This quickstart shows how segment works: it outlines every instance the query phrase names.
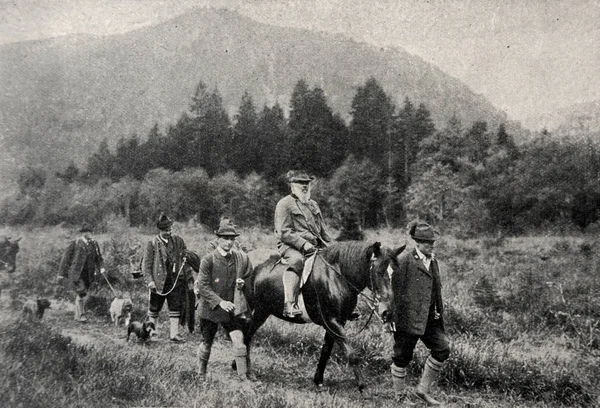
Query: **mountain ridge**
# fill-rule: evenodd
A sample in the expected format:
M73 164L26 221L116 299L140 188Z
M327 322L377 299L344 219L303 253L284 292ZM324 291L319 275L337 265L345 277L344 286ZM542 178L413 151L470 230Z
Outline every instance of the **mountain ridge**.
M185 14L152 26L141 27L128 32L108 36L78 35L0 45L0 107L0 145L7 152L0 160L5 170L13 170L15 158L22 165L41 164L52 169L64 168L71 160L80 166L94 152L102 139L106 137L113 146L120 137L127 137L134 133L144 138L155 122L163 127L174 123L187 110L194 90L199 81L218 89L230 114L235 113L244 91L248 91L258 107L280 103L286 110L294 85L301 79L323 89L333 110L348 119L352 99L357 89L371 76L375 77L398 107L407 96L414 104L425 103L437 127L441 128L453 114L459 115L466 127L476 120L487 120L490 129L508 120L506 115L459 80L444 73L441 69L398 47L377 47L336 34L267 25L228 10L199 8Z

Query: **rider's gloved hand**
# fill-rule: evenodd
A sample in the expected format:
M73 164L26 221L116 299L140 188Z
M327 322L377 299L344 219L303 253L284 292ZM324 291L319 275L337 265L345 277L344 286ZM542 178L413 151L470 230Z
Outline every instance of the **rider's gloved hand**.
M308 255L313 253L316 251L316 247L311 243L307 241L303 246L303 250L304 254Z

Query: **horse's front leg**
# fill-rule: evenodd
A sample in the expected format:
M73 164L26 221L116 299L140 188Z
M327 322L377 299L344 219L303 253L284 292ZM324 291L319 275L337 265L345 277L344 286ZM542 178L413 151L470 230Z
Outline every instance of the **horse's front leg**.
M333 332L331 336L333 340L338 340L343 348L348 361L349 366L352 370L356 379L358 388L361 393L365 387L364 379L360 369L358 356L347 340L346 333L344 326L336 321L330 321L328 324L329 328L328 333L331 329ZM330 348L328 356L332 353Z
M327 330L326 331L320 357L315 374L314 378L314 382L315 386L319 389L323 389L324 373L326 366L331 355L332 350L335 342L335 336Z
M244 342L246 349L247 377L253 381L257 380L256 379L256 375L251 362L251 354L252 342L254 335L258 329L262 326L269 316L269 313L260 309L256 309L253 314L250 321L246 325L244 331ZM234 362L232 362L232 368L236 369Z

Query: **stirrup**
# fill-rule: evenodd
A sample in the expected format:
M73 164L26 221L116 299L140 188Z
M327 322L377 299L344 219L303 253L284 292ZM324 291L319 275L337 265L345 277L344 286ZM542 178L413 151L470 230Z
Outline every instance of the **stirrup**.
M294 318L298 316L302 315L302 311L299 309L297 303L287 302L284 308L283 315L290 318Z

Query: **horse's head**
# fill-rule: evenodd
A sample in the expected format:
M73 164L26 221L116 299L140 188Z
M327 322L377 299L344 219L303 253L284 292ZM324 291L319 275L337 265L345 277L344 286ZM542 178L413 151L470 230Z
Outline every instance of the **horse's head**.
M404 250L405 245L394 250L381 246L381 243L377 242L372 246L373 252L371 257L370 274L370 282L369 286L378 301L378 312L384 322L387 321L390 315L390 310L392 302L391 277L393 270L398 267L397 256Z

